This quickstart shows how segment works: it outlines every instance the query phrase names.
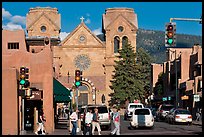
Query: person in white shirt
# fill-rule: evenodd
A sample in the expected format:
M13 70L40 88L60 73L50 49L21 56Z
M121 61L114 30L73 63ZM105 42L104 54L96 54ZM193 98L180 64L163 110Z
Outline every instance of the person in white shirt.
M70 115L70 119L73 126L72 130L71 135L76 135L77 126L78 116L78 111L79 113L78 109L74 109L76 110Z
M88 109L88 111L85 116L85 124L84 135L91 135L91 125L93 117L92 110L90 109Z

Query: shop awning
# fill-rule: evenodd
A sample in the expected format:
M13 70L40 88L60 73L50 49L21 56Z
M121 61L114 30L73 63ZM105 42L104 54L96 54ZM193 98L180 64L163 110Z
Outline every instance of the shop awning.
M64 86L57 80L54 78L53 79L53 87L54 97L54 101L58 103L63 102L69 102L71 101L70 97L70 93L71 91L69 90Z

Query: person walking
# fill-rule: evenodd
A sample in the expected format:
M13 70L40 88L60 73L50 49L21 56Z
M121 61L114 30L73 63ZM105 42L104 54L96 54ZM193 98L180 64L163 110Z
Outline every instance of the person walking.
M96 108L93 110L95 111L93 115L92 126L92 135L94 135L95 127L97 127L98 133L98 135L101 135L101 130L99 122L99 118L98 109Z
M119 135L120 135L120 112L118 111L120 111L119 107L116 111L116 108L114 108L113 121L115 127L113 131L112 130L110 134L112 135L116 135L114 134Z
M85 122L84 133L82 134L87 135L91 135L91 125L93 118L92 110L90 109L88 109L88 111L85 116Z
M196 114L196 121L200 121L201 115L201 108L199 111L199 108Z
M76 110L70 115L70 119L72 124L72 130L71 135L76 135L77 127L78 115L78 111L79 113L78 109L74 109Z
M44 116L43 110L41 110L43 109L39 110L38 121L38 127L36 131L35 132L36 135L38 135L38 132L41 131L43 136L44 135L45 135L44 121L45 123L46 121L46 120Z

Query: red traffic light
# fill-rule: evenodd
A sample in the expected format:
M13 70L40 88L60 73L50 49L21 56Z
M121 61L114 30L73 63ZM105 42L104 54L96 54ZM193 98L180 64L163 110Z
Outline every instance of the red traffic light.
M167 27L167 31L173 31L173 25L168 25Z
M76 70L75 72L75 76L80 76L81 75L81 71L80 70Z

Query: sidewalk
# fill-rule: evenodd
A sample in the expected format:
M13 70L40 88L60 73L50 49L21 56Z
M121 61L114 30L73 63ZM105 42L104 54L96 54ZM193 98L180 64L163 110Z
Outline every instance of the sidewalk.
M193 120L192 123L193 125L197 125L202 126L202 120L198 121Z

